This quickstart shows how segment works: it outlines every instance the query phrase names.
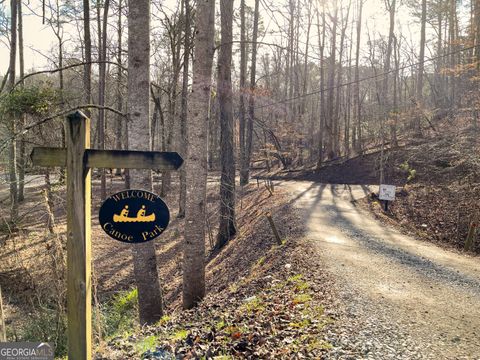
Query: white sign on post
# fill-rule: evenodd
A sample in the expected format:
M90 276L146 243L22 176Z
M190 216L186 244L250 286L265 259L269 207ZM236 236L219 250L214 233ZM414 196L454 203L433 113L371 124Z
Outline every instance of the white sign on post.
M389 185L381 184L379 187L379 199L382 200L393 201L395 200L395 196L396 188L394 185Z

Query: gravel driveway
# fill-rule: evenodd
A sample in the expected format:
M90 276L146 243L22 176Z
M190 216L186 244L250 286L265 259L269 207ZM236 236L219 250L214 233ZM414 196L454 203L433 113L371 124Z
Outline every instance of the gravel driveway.
M297 207L305 212L308 234L312 244L316 248L336 282L340 317L328 337L335 348L329 357L341 359L480 359L480 259L443 249L405 235L376 221L366 212L358 208L353 200L364 197L370 191L366 186L330 185L307 182L288 181L279 184L290 191Z

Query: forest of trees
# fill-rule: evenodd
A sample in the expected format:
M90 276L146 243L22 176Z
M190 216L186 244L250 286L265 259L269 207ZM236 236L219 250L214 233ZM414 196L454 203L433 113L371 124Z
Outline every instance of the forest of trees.
M260 0L199 0L159 1L139 0L48 0L40 1L0 0L0 46L8 48L10 56L0 60L9 66L0 83L1 163L10 191L9 223L13 226L20 221L19 206L24 200L24 181L31 167L27 157L33 146L65 146L64 115L80 109L92 118L92 148L103 149L178 151L186 161L178 175L165 171L154 185L151 171L95 171L101 182L101 198L107 198L107 180L109 176L122 175L126 188L148 188L159 184L162 196L171 191L173 182L179 182L177 198L180 210L174 215L185 219L183 257L183 306L193 308L205 295L205 236L207 175L220 174L220 210L218 215L216 248L221 249L238 231L236 217L236 186L243 187L252 180L252 171L259 167L292 169L302 166L320 167L328 161L356 156L374 149L393 147L435 129L434 119L448 117L453 109L469 112L476 123L480 106L478 92L480 61L480 1L432 0L286 0L282 1ZM141 323L156 322L163 314L162 295L153 242L133 247L134 273L139 295ZM37 54L47 65L42 68L26 68L24 39L40 35L25 32L25 23L34 17L41 20L56 45L47 53ZM384 17L373 27L372 7ZM410 13L413 23L408 24L397 17ZM60 170L55 174L61 181L66 175Z

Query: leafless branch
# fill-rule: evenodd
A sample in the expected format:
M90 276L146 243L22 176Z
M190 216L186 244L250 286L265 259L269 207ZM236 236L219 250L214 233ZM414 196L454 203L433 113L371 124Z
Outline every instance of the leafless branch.
M26 75L15 83L14 88L24 81L26 79L32 76L37 75L48 73L50 74L76 67L81 66L83 66L89 64L96 64L103 63L110 64L118 66L122 68L122 70L127 71L127 68L126 68L122 65L116 62L110 61L92 61L90 62L82 62L69 65L66 66L61 68L58 68L50 70L44 70L36 72L31 73Z

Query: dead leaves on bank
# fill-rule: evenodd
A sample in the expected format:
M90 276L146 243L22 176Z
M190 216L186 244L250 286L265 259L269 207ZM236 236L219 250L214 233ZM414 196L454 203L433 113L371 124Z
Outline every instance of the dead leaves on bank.
M177 311L165 317L155 326L145 328L135 336L117 337L108 344L111 354L116 352L121 354L117 358L146 359L317 359L330 350L330 344L324 340L325 327L332 322L332 316L324 310L324 304L331 304L330 284L308 242L297 233L283 245L265 249L264 256L258 258L248 272L239 275L220 290L211 292L197 309L186 311ZM298 214L287 208L282 222L288 221L294 225L298 220ZM297 215L297 219L289 218ZM105 357L111 359L116 357Z
M198 309L176 314L171 317L166 317L155 326L143 329L140 338L126 339L116 339L109 345L125 352L133 358L138 350L137 344L151 337L155 337L155 347L144 352L142 358L159 359L164 358L191 359L222 359L237 358L254 359L263 358L307 359L318 358L331 347L323 338L323 330L325 325L332 320L325 315L317 295L303 276L283 268L278 276L268 276L254 280L249 284L241 284L231 287L226 293L208 297ZM245 287L254 285L255 291L245 291Z

